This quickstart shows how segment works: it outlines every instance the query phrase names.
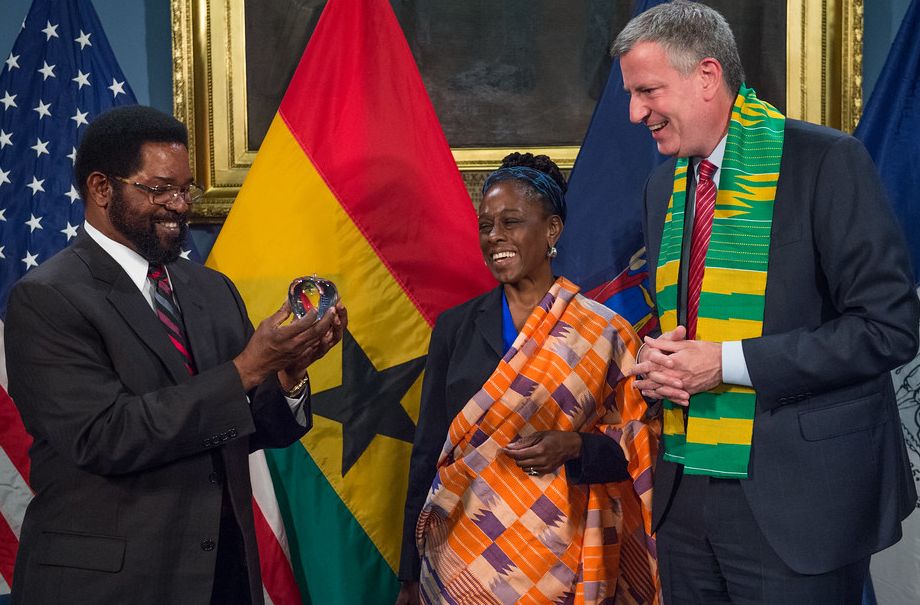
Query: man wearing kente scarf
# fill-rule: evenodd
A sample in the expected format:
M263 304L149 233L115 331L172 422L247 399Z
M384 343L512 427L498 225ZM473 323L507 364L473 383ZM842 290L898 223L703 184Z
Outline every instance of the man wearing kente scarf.
M613 43L612 53L620 58L625 87L631 95L630 120L648 127L661 153L675 157L655 170L646 184L644 226L656 306L663 334L648 341L633 372L644 377L636 383L646 396L664 399L664 449L656 470L653 509L665 603L859 604L871 554L894 544L901 536L900 524L916 503L889 373L917 352L918 307L903 239L890 212L872 161L858 141L836 130L788 119L746 86L732 31L719 13L701 4L678 1L658 6L632 20Z

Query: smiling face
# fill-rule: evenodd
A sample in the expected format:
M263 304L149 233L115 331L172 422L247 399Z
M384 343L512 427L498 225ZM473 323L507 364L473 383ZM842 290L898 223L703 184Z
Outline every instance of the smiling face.
M619 58L625 87L630 94L630 119L633 123L644 124L649 128L661 154L680 157L708 156L722 138L728 119L727 109L733 100L722 80L721 66L713 59L704 59L686 76L674 68L664 48L656 42L640 42Z
M191 207L181 197L167 207L153 204L149 193L134 186L109 179L99 173L94 173L89 180L91 189L95 183L99 194L92 205L88 204L87 211L93 210L92 224L110 238L121 243L135 251L149 261L156 263L170 262L177 259L188 232L188 215ZM167 185L185 186L193 182L187 150L184 145L177 143L145 143L140 150L140 167L136 173L124 178L130 183L136 182L152 187Z
M540 200L533 196L525 185L512 179L498 182L487 191L480 206L478 219L480 244L485 261L496 280L503 284L516 285L525 280L534 281L552 279L552 272L547 252L556 243L561 232L562 224L558 216L548 214Z

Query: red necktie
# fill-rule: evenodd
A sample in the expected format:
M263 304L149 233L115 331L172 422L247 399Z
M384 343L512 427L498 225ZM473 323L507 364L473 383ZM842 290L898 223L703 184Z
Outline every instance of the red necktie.
M148 271L148 279L152 281L154 296L154 309L173 345L180 354L189 374L193 376L196 372L194 361L187 344L180 313L173 299L173 294L164 265L150 264Z
M695 197L695 212L691 240L687 295L687 340L696 338L698 315L703 278L705 270L705 261L711 235L716 193L716 187L712 179L717 167L707 160L702 160L699 166L699 175Z

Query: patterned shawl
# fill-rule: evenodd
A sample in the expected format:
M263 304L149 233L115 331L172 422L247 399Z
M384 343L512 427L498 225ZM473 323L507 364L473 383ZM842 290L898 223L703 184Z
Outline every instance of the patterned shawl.
M762 331L773 208L783 147L785 117L769 104L756 98L755 91L742 85L732 110L700 297L697 339L717 342L758 337ZM732 478L746 478L749 464L756 395L752 388L723 384L713 390L693 395L688 409L664 400L664 459L683 464L685 473ZM662 331L670 331L677 326L677 285L684 228L688 158L680 158L676 164L674 188L665 220L656 278L658 312Z
M594 604L615 603L647 605L659 602L656 552L651 527L652 464L656 456L658 421L650 421L646 403L623 373L634 361L639 341L628 322L600 304L576 294L579 287L560 277L537 307L491 377L452 422L433 485L418 521L417 538L422 559L420 591L424 603L488 604L537 603ZM512 441L540 430L600 432L617 441L625 452L632 481L606 484L576 485L567 482L564 466L551 474L529 477L500 449Z

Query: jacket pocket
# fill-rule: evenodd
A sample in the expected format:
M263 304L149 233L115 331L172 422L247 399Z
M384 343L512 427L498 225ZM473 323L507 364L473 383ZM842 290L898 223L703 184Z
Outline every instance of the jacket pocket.
M126 539L121 537L76 533L45 531L38 539L37 560L40 565L67 567L114 573L122 570L126 547Z
M883 407L881 394L874 393L863 397L838 403L824 407L800 412L799 421L801 432L804 439L810 441L818 441L869 429L886 421Z

